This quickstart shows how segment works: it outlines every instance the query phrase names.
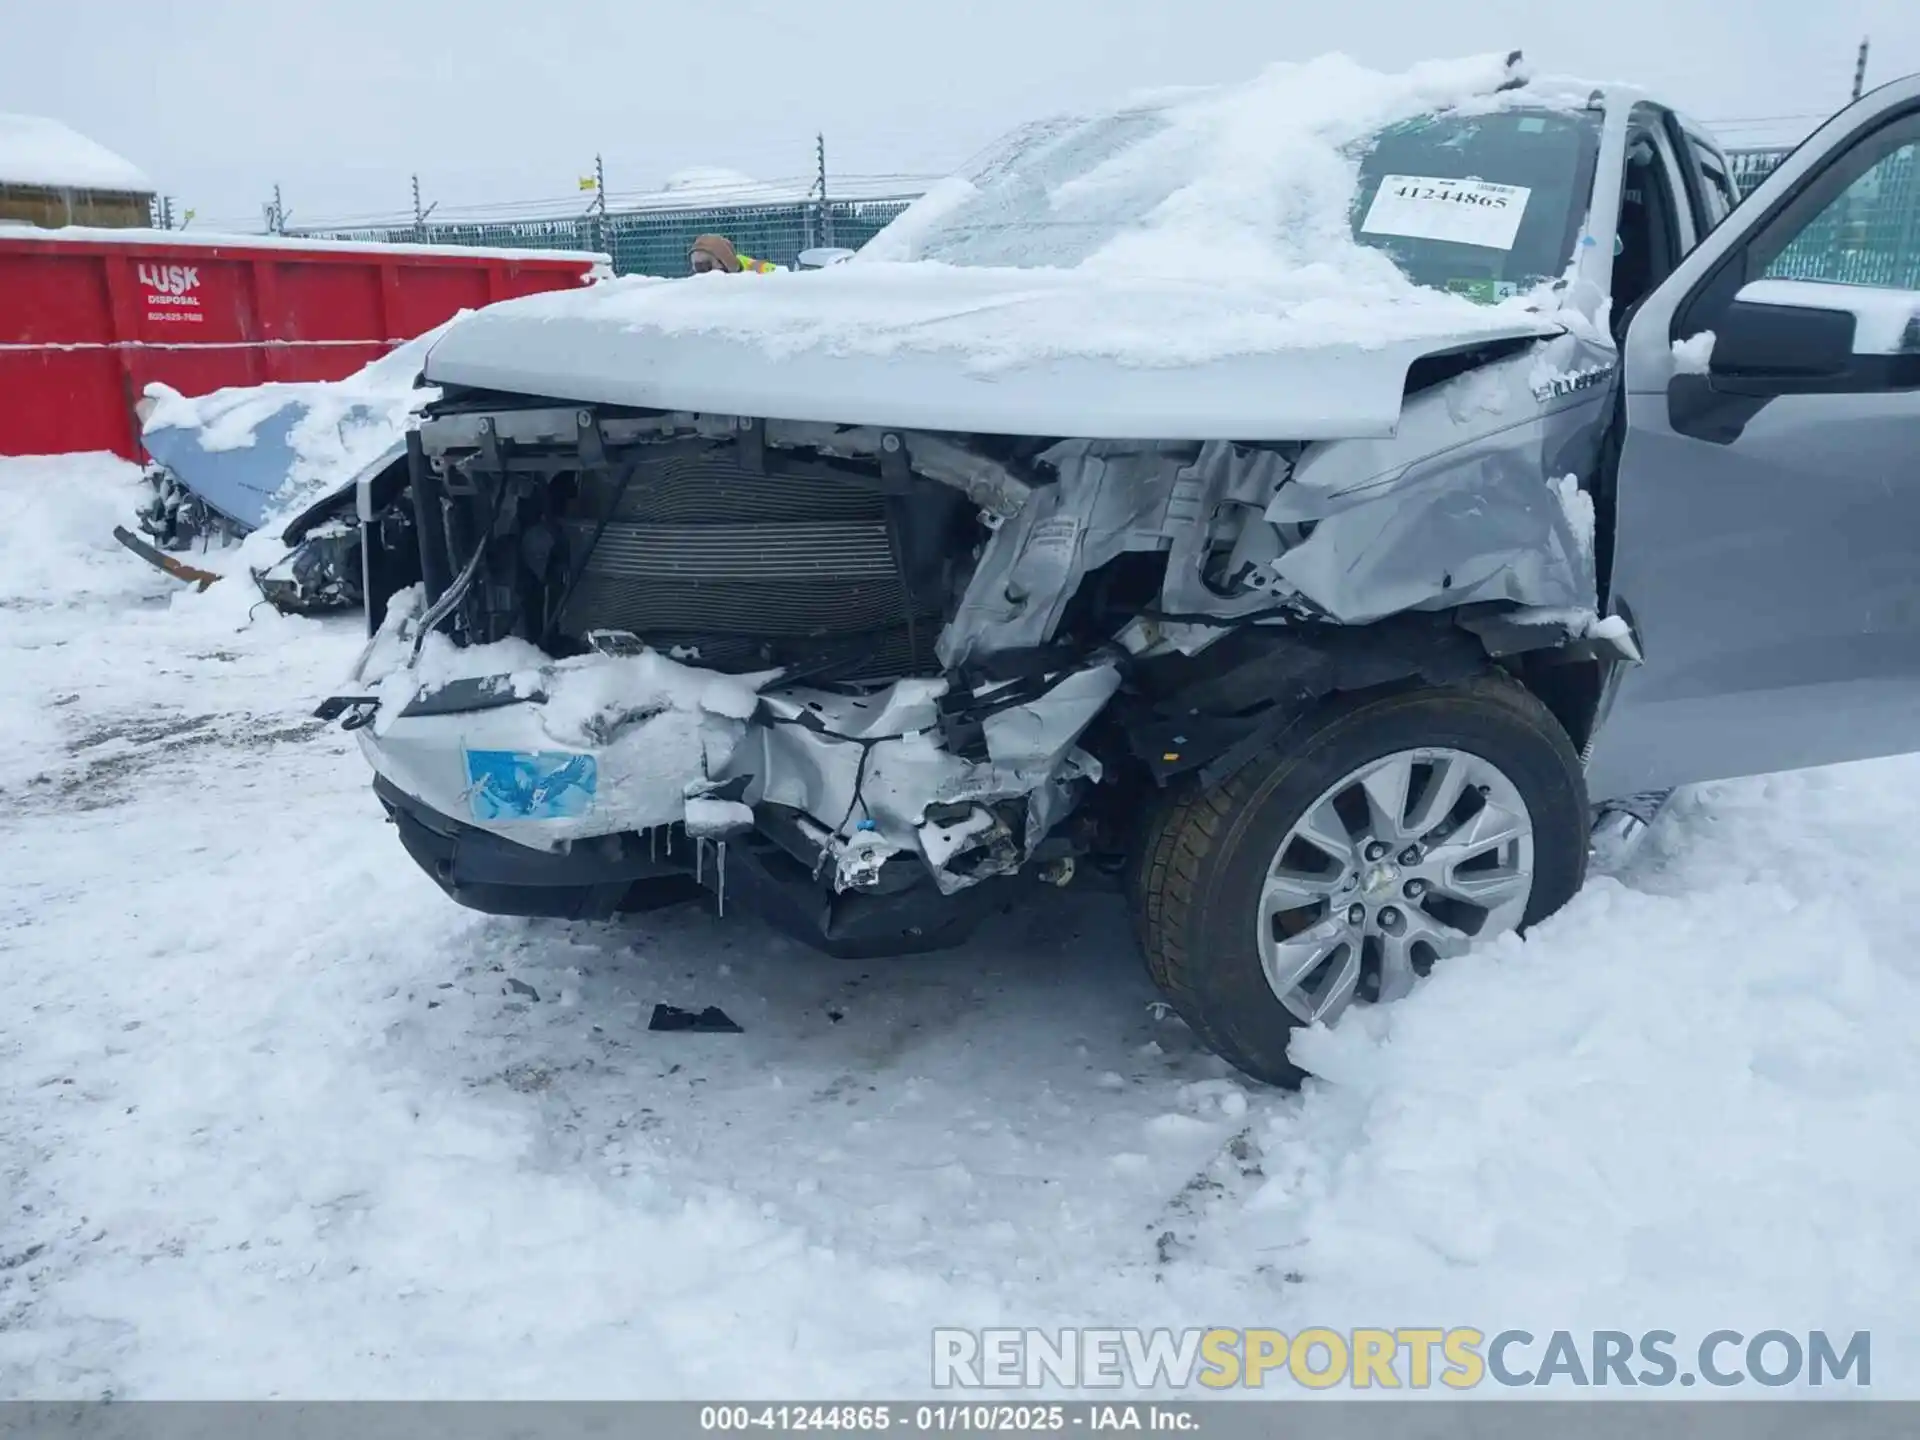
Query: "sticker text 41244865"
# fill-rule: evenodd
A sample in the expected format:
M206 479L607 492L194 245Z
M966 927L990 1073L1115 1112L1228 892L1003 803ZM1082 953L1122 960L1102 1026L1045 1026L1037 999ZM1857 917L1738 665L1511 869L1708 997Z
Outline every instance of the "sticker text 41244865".
M1479 180L1399 175L1384 176L1361 227L1361 232L1460 243L1504 251L1512 250L1531 192L1527 187L1495 184Z

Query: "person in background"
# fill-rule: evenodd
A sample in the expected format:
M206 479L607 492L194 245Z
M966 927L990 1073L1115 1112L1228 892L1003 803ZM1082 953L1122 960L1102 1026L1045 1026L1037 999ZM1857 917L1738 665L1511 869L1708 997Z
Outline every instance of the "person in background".
M769 273L782 268L775 264L737 253L733 245L727 238L717 235L703 235L696 238L690 251L690 267L693 274L700 274L716 271L727 273Z

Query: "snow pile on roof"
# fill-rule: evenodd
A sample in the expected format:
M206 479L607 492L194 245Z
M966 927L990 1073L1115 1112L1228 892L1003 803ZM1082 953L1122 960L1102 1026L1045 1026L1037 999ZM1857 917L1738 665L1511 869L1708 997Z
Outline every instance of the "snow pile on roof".
M567 296L541 296L493 307L446 352L470 357L480 345L504 355L533 332L565 319L607 335L611 363L623 332L702 333L749 341L781 356L809 350L876 356L908 350L960 352L977 371L1061 358L1096 357L1139 366L1175 365L1335 343L1374 347L1396 340L1500 331L1531 315L1539 299L1521 294L1493 306L1415 285L1383 252L1354 241L1350 213L1360 179L1353 144L1394 123L1439 109L1564 103L1564 86L1499 90L1511 73L1501 55L1426 64L1399 75L1382 75L1337 56L1272 67L1251 82L1089 121L1077 117L1025 127L967 176L938 185L848 264L825 272L758 277L746 284L718 275L668 283L634 279ZM1033 249L1009 263L942 264L927 238L977 194L1027 164L1021 212L981 214L975 231L1032 229ZM1049 237L1105 226L1104 240L1076 255Z
M147 176L129 161L54 119L22 114L0 113L0 183L73 189L149 193L156 189Z

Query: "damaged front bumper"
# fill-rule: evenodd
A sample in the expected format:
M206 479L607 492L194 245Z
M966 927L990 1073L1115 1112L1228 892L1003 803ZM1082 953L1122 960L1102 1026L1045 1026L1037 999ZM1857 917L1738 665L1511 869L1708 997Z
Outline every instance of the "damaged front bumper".
M1024 871L1060 878L1077 844L1059 828L1102 768L1077 742L1120 685L1119 654L1088 656L1067 670L985 683L960 696L941 678L827 689L777 684L775 675L729 675L682 664L633 642L558 661L519 641L461 649L432 634L414 657L417 599L393 607L356 673L369 692L337 703L377 774L376 788L410 853L456 901L484 911L583 918L648 908L707 889L723 907L744 902L817 946L845 953L899 952L953 943L1009 877Z
M604 914L643 907L695 884L761 905L818 945L900 951L948 943L952 923L1013 875L1067 875L1099 808L1116 839L1130 786L1195 771L1202 782L1268 743L1300 709L1342 689L1474 673L1494 657L1598 640L1592 505L1579 480L1591 473L1604 391L1534 382L1534 370L1583 360L1582 341L1567 333L1455 356L1414 378L1392 437L1307 443L1159 442L976 436L452 394L431 410L406 445L420 588L392 595L360 671L352 721L410 851L463 904L515 914ZM1103 775L1098 753L1116 768L1108 805L1080 804Z

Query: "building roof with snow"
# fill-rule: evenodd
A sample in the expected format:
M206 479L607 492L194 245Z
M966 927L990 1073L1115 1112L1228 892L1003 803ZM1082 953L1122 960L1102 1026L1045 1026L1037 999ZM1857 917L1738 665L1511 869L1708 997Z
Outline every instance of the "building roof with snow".
M129 161L59 121L40 116L0 113L0 186L149 195L155 188L145 174Z

